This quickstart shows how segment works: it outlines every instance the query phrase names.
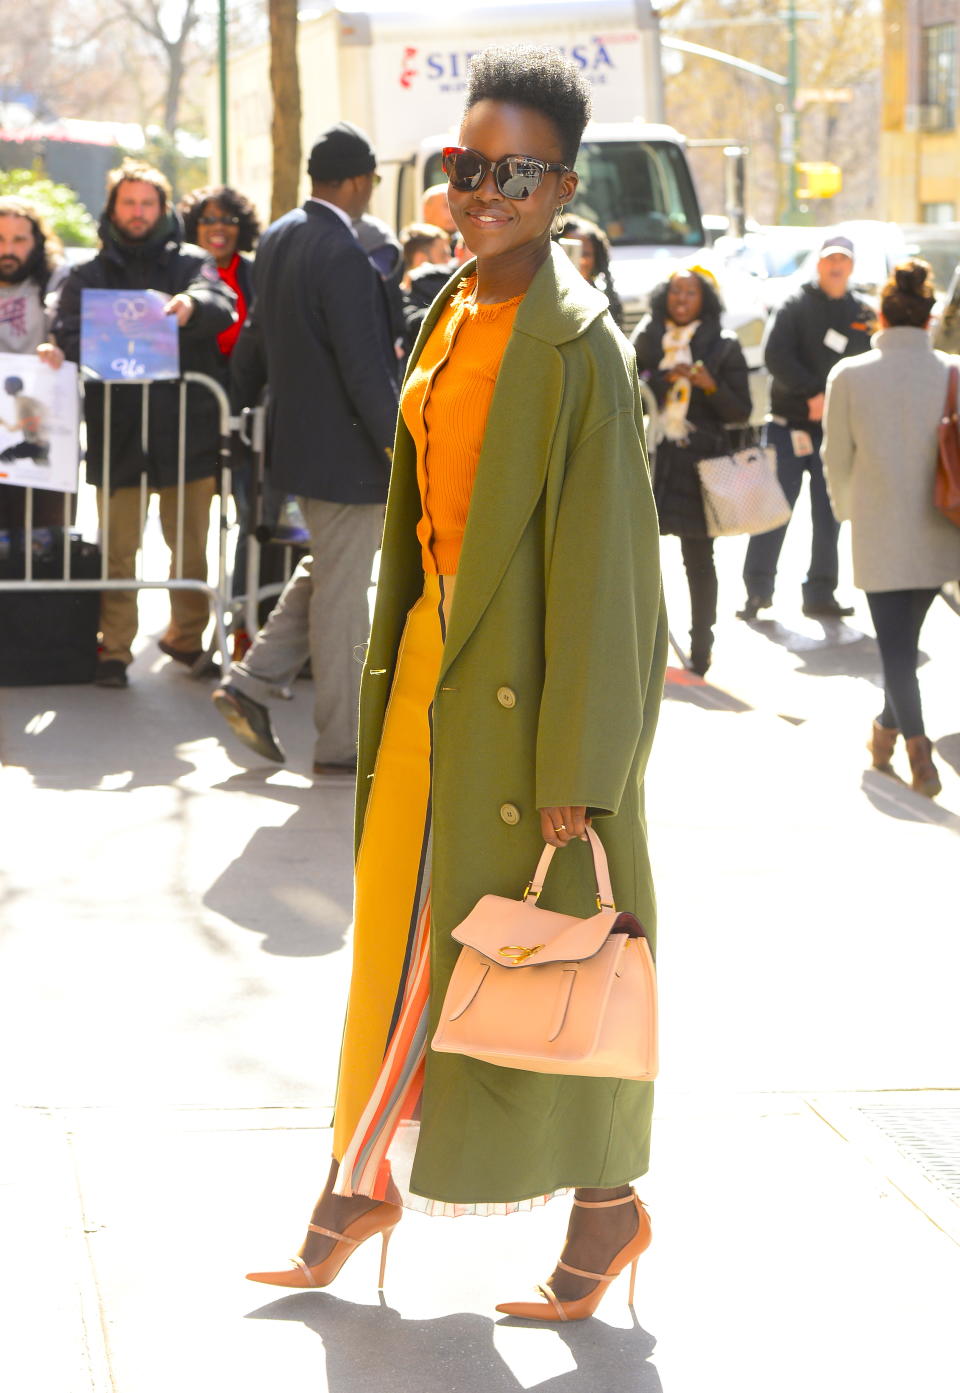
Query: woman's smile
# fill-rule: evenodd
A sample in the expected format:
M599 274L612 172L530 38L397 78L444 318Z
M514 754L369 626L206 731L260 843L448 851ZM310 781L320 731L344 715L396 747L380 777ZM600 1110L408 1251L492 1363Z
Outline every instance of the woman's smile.
M486 207L471 207L466 210L466 215L474 226L484 229L491 230L507 226L514 221L511 215L505 210Z

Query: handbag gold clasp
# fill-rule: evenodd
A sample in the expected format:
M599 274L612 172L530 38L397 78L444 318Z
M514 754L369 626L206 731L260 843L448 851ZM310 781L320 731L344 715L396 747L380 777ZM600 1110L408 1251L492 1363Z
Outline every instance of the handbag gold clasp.
M501 947L498 951L500 956L506 957L517 963L523 962L543 949L545 945L540 944L531 947L517 946L507 946Z

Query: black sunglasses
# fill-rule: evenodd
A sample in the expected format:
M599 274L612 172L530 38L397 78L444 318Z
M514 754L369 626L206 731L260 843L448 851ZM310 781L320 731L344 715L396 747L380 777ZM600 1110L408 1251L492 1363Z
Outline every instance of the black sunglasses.
M198 225L206 227L210 227L218 225L231 226L239 226L240 218L234 215L223 215L219 216L203 215L198 218Z
M555 172L570 172L570 167L560 163L547 163L534 157L522 155L507 155L493 162L472 148L452 146L442 148L442 168L451 186L460 191L474 191L482 185L488 174L492 169L497 189L510 200L522 201L530 197L540 185L545 174Z

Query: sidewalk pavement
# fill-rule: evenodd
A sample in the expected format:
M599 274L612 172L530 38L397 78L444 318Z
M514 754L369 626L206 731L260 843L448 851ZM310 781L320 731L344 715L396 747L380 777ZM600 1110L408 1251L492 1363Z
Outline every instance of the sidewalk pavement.
M843 637L809 629L784 605L775 622L812 646L800 651L727 619L718 638L717 686L671 682L647 789L661 907L662 1068L651 1171L639 1187L653 1214L655 1241L641 1263L635 1316L618 1281L592 1322L539 1329L497 1317L495 1302L523 1295L553 1267L567 1217L564 1201L506 1220L404 1218L378 1298L375 1247L362 1249L328 1291L287 1295L243 1282L246 1269L284 1264L325 1171L336 1054L348 970L350 786L310 781L307 689L276 709L291 768L265 767L224 737L208 693L143 644L128 693L48 688L0 692L0 800L7 879L0 977L0 1230L6 1239L0 1273L0 1384L21 1393L192 1393L293 1388L330 1393L488 1393L533 1388L550 1393L903 1393L956 1393L960 1383L960 1105L956 991L960 962L956 886L960 780L946 761L944 794L936 806L865 767L862 742L876 693L873 678L843 676ZM937 617L927 682L948 740L956 724L955 685ZM835 676L811 685L809 657Z

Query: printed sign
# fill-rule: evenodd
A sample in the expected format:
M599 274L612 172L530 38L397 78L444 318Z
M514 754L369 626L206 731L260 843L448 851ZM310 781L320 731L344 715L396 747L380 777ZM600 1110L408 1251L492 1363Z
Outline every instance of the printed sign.
M79 447L79 408L76 364L64 363L58 370L49 367L33 354L8 354L0 354L0 484L26 486L64 493L76 493L78 485Z
M169 297L158 290L97 290L83 289L82 293L81 316L81 367L86 375L104 381L124 381L133 382L175 378L179 376L179 336L176 318L163 312Z
M444 46L412 39L409 43L377 42L371 49L371 95L374 111L374 128L384 134L377 151L382 161L407 158L427 133L455 135L460 123L470 64L474 56L497 40L490 36L471 39L465 35ZM654 87L647 78L648 48L645 37L633 30L593 34L564 26L548 40L574 62L594 90L594 120L625 121L641 116L658 117ZM543 35L530 34L531 42L544 42Z

